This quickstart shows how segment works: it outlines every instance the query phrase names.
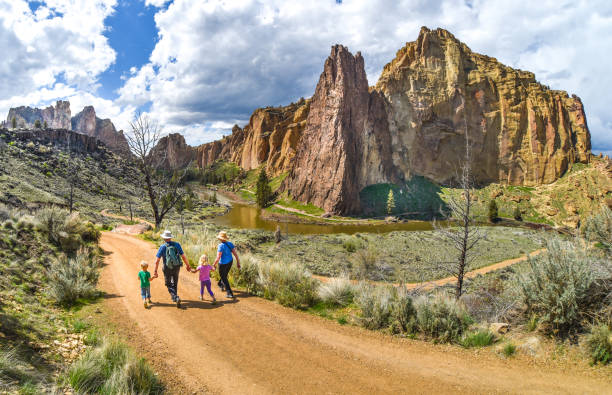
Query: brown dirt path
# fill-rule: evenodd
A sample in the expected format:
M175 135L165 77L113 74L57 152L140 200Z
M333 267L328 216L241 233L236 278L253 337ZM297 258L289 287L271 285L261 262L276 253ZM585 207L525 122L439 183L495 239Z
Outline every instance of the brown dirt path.
M409 393L610 393L612 381L587 372L538 365L527 359L504 360L491 353L480 353L449 346L436 346L429 343L396 338L354 327L341 326L334 322L283 307L275 303L238 293L238 300L231 302L224 301L216 306L198 300L199 287L195 275L182 270L179 288L185 309L178 309L170 303L161 277L152 282L153 307L146 311L141 304L137 272L141 258L152 262L155 250L152 244L128 235L104 232L101 241L101 247L108 252L100 286L110 295L106 302L115 323L130 328L143 343L143 351L155 366L166 366L160 372L170 383L180 381L180 392L205 393ZM217 287L213 286L218 296L222 296ZM173 373L167 374L169 365Z

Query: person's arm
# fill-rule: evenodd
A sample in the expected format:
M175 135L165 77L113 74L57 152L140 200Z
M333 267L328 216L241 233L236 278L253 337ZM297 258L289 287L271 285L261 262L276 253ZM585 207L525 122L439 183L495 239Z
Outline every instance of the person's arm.
M150 272L146 272L148 273L149 281L152 281L156 278L152 276Z
M183 253L181 256L183 260L183 261L187 267L187 270L191 272L192 270L192 269L185 254Z
M154 278L157 278L158 276L158 268L160 261L160 259L161 258L157 257L155 263Z
M238 269L242 268L241 267L240 262L240 260L237 253L235 248L232 249L232 254L235 256L237 264Z
M220 251L218 251L216 259L213 265L213 268L216 270L218 264L221 258L222 254L222 252Z

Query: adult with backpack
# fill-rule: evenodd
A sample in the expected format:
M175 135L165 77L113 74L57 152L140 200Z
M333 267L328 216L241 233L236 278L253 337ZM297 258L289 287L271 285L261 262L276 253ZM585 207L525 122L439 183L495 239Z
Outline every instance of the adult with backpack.
M234 245L229 240L227 233L222 231L218 234L217 238L220 242L217 249L217 256L214 264L215 270L219 264L219 270L220 280L218 284L222 291L227 291L227 298L234 298L233 292L229 284L228 275L233 263L233 257L237 258L236 259L238 269L240 269L240 261Z
M187 258L181 246L178 242L172 241L173 236L169 230L166 230L160 235L164 242L160 247L156 255L154 278L158 277L158 267L160 262L163 258L163 269L162 269L165 279L165 284L171 297L173 302L179 307L181 302L177 290L180 267L185 263L188 271L192 270Z

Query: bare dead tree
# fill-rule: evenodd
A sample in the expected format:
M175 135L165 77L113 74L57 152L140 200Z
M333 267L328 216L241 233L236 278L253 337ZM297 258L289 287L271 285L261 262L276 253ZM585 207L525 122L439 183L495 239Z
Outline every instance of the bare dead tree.
M478 243L487 237L481 228L477 227L473 211L475 203L474 194L474 186L471 167L472 159L467 124L465 122L465 156L457 174L457 186L461 191L461 195L448 197L446 212L447 216L458 222L460 226L442 225L434 222L435 238L442 242L450 244L450 251L443 253L443 258L433 264L434 268L447 273L457 279L455 286L455 298L459 299L463 293L463 289L465 274L471 270L473 262L480 254L476 248Z
M141 182L148 195L154 217L155 227L159 228L166 214L176 206L177 202L181 201L185 194L183 187L186 171L172 173L164 168L166 152L158 152L154 150L160 140L162 130L158 123L152 120L146 115L138 114L136 118L130 125L132 133L127 135L128 143L136 161L142 177Z
M68 208L70 213L72 213L74 209L76 187L80 184L81 180L81 169L74 157L72 155L66 156L62 155L60 158L60 163L61 167L60 171L67 183L68 187L64 194Z

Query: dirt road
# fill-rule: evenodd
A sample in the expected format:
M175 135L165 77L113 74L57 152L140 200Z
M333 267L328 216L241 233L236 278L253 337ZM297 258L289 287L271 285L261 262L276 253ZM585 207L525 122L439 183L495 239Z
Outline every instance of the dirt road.
M482 353L398 338L353 327L341 326L337 323L282 307L275 303L238 293L238 300L226 302L217 287L212 286L222 302L216 306L198 300L199 288L195 275L182 270L179 288L185 309L177 309L170 301L161 276L152 282L153 307L146 311L141 303L137 274L141 258L152 263L155 250L152 244L125 234L103 233L101 247L108 253L100 284L110 296L106 302L115 323L131 328L131 332L144 343L144 352L167 380L178 382L190 393L369 393L610 393L612 381L571 369L561 370L535 364L526 359L504 360L488 352Z

